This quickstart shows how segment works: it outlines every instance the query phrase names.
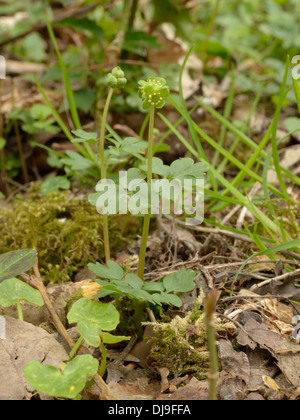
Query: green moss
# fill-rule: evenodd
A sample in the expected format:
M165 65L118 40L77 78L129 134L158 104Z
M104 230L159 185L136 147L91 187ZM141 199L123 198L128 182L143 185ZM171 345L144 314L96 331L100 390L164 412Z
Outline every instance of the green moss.
M151 351L147 360L150 366L157 368L166 367L170 372L171 376L176 377L188 374L193 374L200 378L206 378L209 367L209 354L207 346L207 341L205 319L205 315L203 309L203 295L201 294L194 303L192 311L187 314L185 318L177 316L169 323L150 323L154 328L155 336L150 338L152 345ZM230 323L223 323L216 319L215 326L218 333L224 332L232 334L236 332L235 326Z
M0 254L17 249L36 248L39 255L39 265L42 274L50 283L70 281L79 269L86 267L87 263L100 260L104 254L102 238L102 219L94 206L90 205L87 199L80 199L72 198L72 193L68 191L56 192L44 197L40 192L38 184L33 184L26 196L17 196L9 207L0 207ZM115 249L119 245L126 240L121 238L119 224L116 219L110 218L111 248Z

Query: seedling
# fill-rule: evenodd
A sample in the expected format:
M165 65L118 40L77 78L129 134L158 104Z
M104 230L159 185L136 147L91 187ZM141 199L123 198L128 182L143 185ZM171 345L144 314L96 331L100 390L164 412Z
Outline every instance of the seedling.
M84 388L86 384L86 379L93 376L97 373L99 362L90 355L82 355L75 358L67 364L62 363L60 369L49 365L43 365L36 361L30 361L24 368L25 377L28 383L38 391L54 397L68 399L81 399L78 395Z
M194 279L195 281L195 271L183 269L178 272L172 273L163 278L160 282L145 282L138 276L132 273L127 273L116 263L108 260L107 267L99 263L88 265L89 269L95 273L101 278L95 280L101 287L100 292L93 297L98 298L102 298L108 295L116 299L126 297L132 301L135 312L134 319L136 331L139 338L142 336L142 320L146 305L151 304L155 306L170 305L181 308L182 304L181 298L174 293L183 293L193 290L195 286Z
M16 304L17 310L19 320L23 321L23 316L21 304L21 301L25 301L32 304L40 307L44 305L44 302L40 292L22 281L16 278L12 278L3 281L0 285L0 305L6 308Z
M22 274L27 271L35 265L37 261L37 254L35 250L21 250L17 251L13 251L0 255L0 305L4 307L8 307L16 304L19 319L23 321L23 316L20 301L23 300L38 306L43 306L44 304L43 300L39 292L15 277Z
M118 324L120 319L118 311L112 304L100 303L94 302L86 298L83 298L75 302L67 316L68 321L70 324L77 323L80 336L69 356L71 360L84 340L90 345L94 347L100 347L102 354L102 361L99 373L102 377L106 369L106 349L104 344L111 343L117 343L124 340L129 340L131 337L119 336L114 336L108 333L107 331L115 330Z

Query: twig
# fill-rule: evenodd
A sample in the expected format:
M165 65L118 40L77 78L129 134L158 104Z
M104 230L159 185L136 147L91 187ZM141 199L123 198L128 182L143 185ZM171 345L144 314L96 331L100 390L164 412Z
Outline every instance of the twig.
M270 279L264 281L258 284L252 286L250 289L252 291L262 287L274 281L284 281L285 283L289 281L293 280L298 277L300 277L300 269L294 271L286 273L282 275L274 277Z
M126 347L125 348L121 353L112 363L118 365L123 361L133 348L137 341L137 337L132 336L130 340Z
M237 296L226 297L228 298L223 298L219 300L219 303L223 303L235 300L244 299L264 299L275 298L289 301L289 299L281 295L262 295L264 296L258 295L235 295Z
M223 234L230 237L234 239L238 239L245 242L254 243L254 241L250 238L241 234L236 233L222 229L218 228L209 228L200 226L196 226L188 225L184 222L177 220L172 217L168 215L164 215L162 216L168 220L175 220L175 223L188 229L194 230L194 231L206 233Z

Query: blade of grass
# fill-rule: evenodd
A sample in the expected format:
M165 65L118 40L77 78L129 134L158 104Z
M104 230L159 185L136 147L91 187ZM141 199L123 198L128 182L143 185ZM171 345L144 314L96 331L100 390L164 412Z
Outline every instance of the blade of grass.
M71 115L76 129L82 129L78 114L76 106L72 88L68 72L57 44L53 29L49 20L46 15L46 21L47 27L50 37L58 58L63 77L66 91L67 98L70 110Z
M270 235L272 235L272 231L276 233L279 231L278 226L265 215L248 200L228 181L208 162L204 161L209 168L214 178L220 182L228 191L232 193L234 197L238 200L240 204L244 206L261 221L261 222ZM160 117L165 123L174 133L178 138L187 148L193 155L199 159L197 152L195 150L185 139L172 125L163 115L159 114ZM219 146L217 143L204 133L205 139L211 143L215 147L220 150L221 153L226 155L229 159L239 167L242 165L244 171L244 165L234 157L229 155L227 151ZM263 181L262 178L250 170L246 169L248 174L259 181L262 185ZM269 186L273 189L275 187Z
M294 77L293 80L293 84L294 90L296 101L298 107L299 113L300 111L300 89L298 79L297 81Z
M263 179L249 168L250 164L245 165L238 159L229 153L229 152L216 142L199 127L193 122L193 125L196 131L201 135L203 139L211 145L214 149L218 151L237 167L241 170L239 174L241 180L247 175L259 182L263 185ZM201 159L202 157L198 155L196 151L192 147L184 138L174 127L163 115L159 114L160 117L165 123L173 132L178 138L188 149L193 155ZM270 183L268 186L273 193L281 197L285 196L272 185ZM182 113L182 110L178 107L176 103L172 101L173 104L179 113ZM235 186L234 181L231 185Z
M232 69L231 76L231 80L228 97L225 104L224 111L224 116L225 118L229 118L231 114L234 96L235 80L235 75L233 70ZM220 135L219 141L219 145L223 147L225 139L227 129L224 125L222 125ZM216 166L219 158L220 152L216 149L214 155L212 162L212 164L215 168Z
M62 56L58 47L54 32L50 21L46 15L46 22L48 31L59 61L60 66L63 77L66 94L69 107L72 119L76 129L80 129L82 128L77 109L70 79L67 68L65 64ZM96 157L92 149L89 144L85 143L84 146L88 153L90 157L94 160L96 160Z
M275 113L273 121L272 138L272 155L279 184L287 200L290 201L290 198L287 192L285 182L281 171L278 151L277 144L277 129L280 112L287 93L286 89L288 74L290 66L290 59L288 56L286 63L285 71L283 81L280 92L279 102L277 107Z
M73 136L67 127L47 96L42 86L36 78L35 80L38 88L42 95L45 102L51 111L53 116L60 127L61 129L69 140L71 141L73 140ZM84 157L89 158L89 156L87 153L78 143L74 143L74 144L77 149Z
M183 91L183 86L182 81L183 77L183 73L189 58L195 46L192 46L189 50L182 65L179 78L179 94L180 102L182 110L182 115L185 119L188 125L189 131L193 141L197 149L200 156L204 161L209 161L205 153L200 140L195 129L193 121L190 115L184 98ZM215 182L214 177L212 177L210 172L208 172L209 179L216 192L217 186ZM170 95L170 99L173 104L175 103L174 99ZM176 103L177 109L178 107Z

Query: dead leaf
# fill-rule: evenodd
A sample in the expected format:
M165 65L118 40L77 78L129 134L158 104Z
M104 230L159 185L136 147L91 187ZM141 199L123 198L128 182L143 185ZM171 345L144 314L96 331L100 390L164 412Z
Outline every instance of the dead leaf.
M2 379L0 382L0 400L21 400L32 396L33 390L31 386L26 382L23 369L29 361L34 360L57 367L58 368L62 362L68 360L68 355L62 346L48 333L44 330L28 323L20 321L16 319L7 317L1 317L2 330L6 333L0 335L0 376Z
M237 342L244 346L249 346L252 350L257 347L268 350L275 360L277 365L289 382L295 386L299 386L300 382L300 346L289 339L284 338L279 334L273 331L270 331L266 324L257 322L254 318L250 318L244 326L243 330L240 331L237 337Z

